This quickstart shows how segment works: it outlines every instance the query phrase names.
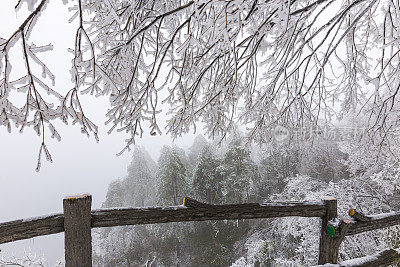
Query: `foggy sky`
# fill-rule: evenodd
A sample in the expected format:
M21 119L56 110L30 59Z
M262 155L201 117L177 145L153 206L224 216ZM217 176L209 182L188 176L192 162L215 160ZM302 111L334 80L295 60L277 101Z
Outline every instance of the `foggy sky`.
M124 139L128 136L115 133L107 136L106 130L109 128L104 126L106 108L108 103L106 98L83 97L83 103L88 117L92 119L100 128L99 132L100 142L96 143L94 138L88 138L80 132L79 126L66 126L60 123L56 123L62 138L61 142L46 137L46 142L54 162L50 163L43 159L40 173L35 172L38 153L41 142L41 137L37 136L31 128L26 128L23 134L19 133L18 129L13 128L10 135L5 127L0 127L0 222L62 212L62 200L64 196L80 193L90 193L93 197L92 208L99 208L104 200L108 185L112 180L125 177L132 153L126 151L121 157L114 156L124 147ZM68 13L67 7L62 5L62 1L49 1L48 5L38 21L29 40L39 45L53 44L55 49L49 52L40 54L41 58L45 61L56 76L56 89L64 93L72 87L70 80L71 55L66 50L73 47L76 27L76 22L68 25L68 20L73 13ZM7 254L12 255L23 255L25 250L44 255L51 264L63 257L63 233L0 245L0 256ZM15 1L3 1L0 5L1 14L0 19L0 37L8 38L28 15L25 5L16 15L14 9ZM150 136L146 134L142 140L138 139L137 144L144 146L155 161L158 157L160 148L166 144L171 144L172 140L165 133L161 136ZM176 144L184 148L189 147L195 135L188 135L183 138L176 140ZM13 73L24 72L22 62L13 62ZM16 52L14 58L19 58Z

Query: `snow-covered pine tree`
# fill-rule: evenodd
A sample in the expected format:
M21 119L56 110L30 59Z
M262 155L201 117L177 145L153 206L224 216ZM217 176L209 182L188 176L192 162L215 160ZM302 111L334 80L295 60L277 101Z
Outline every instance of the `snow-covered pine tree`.
M128 168L128 176L124 179L123 184L127 193L125 195L125 202L127 206L139 207L150 206L155 205L157 200L156 196L157 188L157 182L154 170L155 170L155 163L144 149L137 146L134 147L132 162Z
M260 177L258 167L252 160L250 155L251 153L250 148L244 144L243 138L235 137L228 145L228 147L221 164L218 168L218 172L222 175L222 192L224 195L224 199L226 203L241 203L255 200L257 196L256 187L260 181Z
M95 246L94 260L95 264L101 266L138 266L152 260L154 256L152 252L158 241L152 225L144 226L127 226L99 229L94 231L94 248ZM103 207L141 207L155 204L157 199L156 192L156 186L157 184L155 174L156 165L143 147L135 146L133 152L131 163L128 168L128 174L123 180L116 180L110 183L107 193L106 201L103 203Z
M348 156L348 154L341 151L337 142L329 140L315 140L312 144L304 142L303 141L301 153L301 159L299 163L299 173L311 176L311 177L328 182L333 181L334 183L343 179L349 178L349 173L344 163Z
M220 204L223 199L222 190L222 177L219 167L221 163L221 160L217 158L210 146L206 145L202 149L200 154L197 159L197 165L194 172L192 186L193 195L200 201L212 204Z
M158 173L157 173L159 182L158 187L158 204L164 206L178 205L182 204L183 199L189 192L189 185L187 171L182 159L186 159L185 152L177 147L164 146L161 150L161 153L158 162ZM184 255L182 255L182 242L184 233L187 229L179 227L178 223L168 224L169 225L158 226L159 235L164 245L160 250L163 255L164 264L169 265L181 266Z
M109 186L106 200L103 204L104 207L126 206L139 207L154 205L156 202L156 193L157 183L155 173L156 165L143 147L135 146L133 150L132 160L128 168L128 175L122 180L114 180Z
M125 191L121 180L118 179L111 182L108 187L106 198L107 199L103 202L102 207L113 207L124 206L125 200L124 202L126 192Z
M158 186L158 203L161 205L178 205L182 204L183 199L188 192L188 185L186 168L182 162L177 148L173 147L165 146L161 149L161 153L158 162L158 172L157 174L159 183Z
M194 170L196 166L198 159L202 151L205 146L209 145L206 139L201 135L197 135L194 139L193 143L190 147L188 151L188 157L189 161L191 164L191 169Z
M285 178L289 176L294 176L299 172L300 164L300 158L301 150L298 144L278 144L273 142L271 143L262 145L259 149L257 157L261 178L259 189L261 197L266 198L271 194L280 192L285 187Z
M248 221L209 221L205 222L193 222L185 234L185 247L189 260L189 266L229 266L240 253L241 249L236 246L238 241L242 240L247 234L249 229L249 225ZM201 201L212 204L218 204L227 203L227 198L222 193L225 183L224 179L228 179L229 175L224 175L220 172L224 169L235 170L237 162L234 160L227 160L223 163L224 153L220 159L216 152L225 151L225 154L229 152L230 147L226 148L222 145L221 151L216 151L215 146L208 144L204 144L200 138L202 144L202 150L198 152L196 167L193 174L193 181L191 186L192 194L195 198ZM229 203L238 203L242 201L241 194L230 195ZM247 157L244 161L249 160ZM239 160L243 161L243 157ZM245 177L240 178L245 180ZM235 155L230 156L235 157Z

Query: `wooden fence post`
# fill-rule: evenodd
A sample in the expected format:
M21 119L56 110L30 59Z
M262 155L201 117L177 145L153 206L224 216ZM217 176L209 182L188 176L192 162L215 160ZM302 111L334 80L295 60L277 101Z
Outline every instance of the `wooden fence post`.
M329 221L337 217L337 200L330 197L326 197L323 201L326 207L326 213L324 217L322 217L322 222L320 234L319 257L318 264L333 263L337 263L338 254L338 250L335 245L334 240L328 234L327 229Z
M91 195L86 194L84 195L80 195L64 198L63 202L64 216L65 244L65 267L92 267L92 255L91 232L91 203L92 199Z

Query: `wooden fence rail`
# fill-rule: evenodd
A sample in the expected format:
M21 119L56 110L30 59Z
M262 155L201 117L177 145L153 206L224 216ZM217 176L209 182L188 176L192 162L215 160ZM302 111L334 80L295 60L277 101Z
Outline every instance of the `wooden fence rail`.
M379 215L373 216L367 216L371 219L367 221L361 221L356 219L356 221L351 224L349 229L346 235L352 235L364 232L392 226L399 225L400 223L400 212L389 212L391 213L387 213Z
M337 215L337 203L335 199L329 198L320 201L306 202L277 202L260 204L256 203L213 205L202 203L186 197L182 206L166 207L128 208L118 208L91 210L91 195L80 195L72 197L68 197L63 200L64 213L13 221L0 224L0 244L40 236L65 232L65 252L66 266L91 266L91 242L90 229L97 227L108 227L130 225L213 220L225 220L270 218L294 216L305 217L317 217L321 218L320 250L318 264L337 263L339 246L345 236L352 235L367 231L400 224L400 213L390 213L377 216L366 216L351 209L349 214L356 220L335 222Z
M64 232L64 214L55 214L46 216L17 220L9 222L4 223L0 223L0 244L5 243L11 242L19 240L27 239L39 236L54 234Z
M386 249L375 254L358 258L343 261L338 264L328 264L313 266L316 267L346 267L350 266L355 267L357 266L362 267L379 267L392 265L400 263L400 249Z
M91 225L93 228L98 227L106 227L130 225L147 224L193 221L243 219L264 218L285 217L290 216L313 217L322 217L326 214L326 209L323 202L302 202L270 203L260 204L256 203L221 205L209 205L195 201L189 198L185 198L185 205L168 207L128 208L116 208L95 210L91 211ZM64 214L56 214L52 215L0 223L0 244L40 236L64 232ZM204 207L193 207L194 203L200 203Z
M202 205L193 206L194 200L185 197L185 205L172 207L132 208L92 210L92 227L106 227L126 225L149 224L175 222L200 221L211 220L227 220L246 219L269 218L293 216L310 217L323 217L326 212L326 208L322 202L299 202L277 203L267 203L263 204L253 203L226 205L209 205L202 203Z

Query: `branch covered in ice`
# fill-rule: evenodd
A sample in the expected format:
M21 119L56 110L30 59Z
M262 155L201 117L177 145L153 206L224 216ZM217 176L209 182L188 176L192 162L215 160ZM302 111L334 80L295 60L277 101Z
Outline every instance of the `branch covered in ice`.
M399 107L398 93L400 86L399 74L398 23L400 16L399 8L390 0L362 0L346 1L334 0L312 1L306 0L290 1L190 0L178 1L158 0L150 1L80 0L70 1L64 0L65 4L72 2L70 22L79 23L76 31L71 74L74 85L64 97L54 87L54 76L40 57L40 53L52 48L48 41L41 45L29 43L29 35L47 1L26 1L20 0L16 7L21 8L25 2L32 13L10 38L0 39L0 123L11 130L13 121L21 130L26 126L31 126L44 137L44 125L55 118L80 124L83 134L93 134L97 140L98 129L85 113L78 93L109 96L111 107L106 113L109 132L120 131L128 133L125 150L147 131L152 136L161 134L163 130L159 121L162 111L167 115L165 131L175 137L196 128L196 123L201 121L209 135L223 137L239 123L247 127L249 139L264 143L273 137L271 129L278 124L295 127L312 124L329 123L350 114L363 114L368 116L368 136L382 148L395 139L400 123L397 114ZM18 40L23 42L24 57L27 73L13 83L9 80L11 69L9 51ZM26 94L26 106L18 107L9 99L9 94L15 91ZM41 78L30 69L32 63L42 68Z

